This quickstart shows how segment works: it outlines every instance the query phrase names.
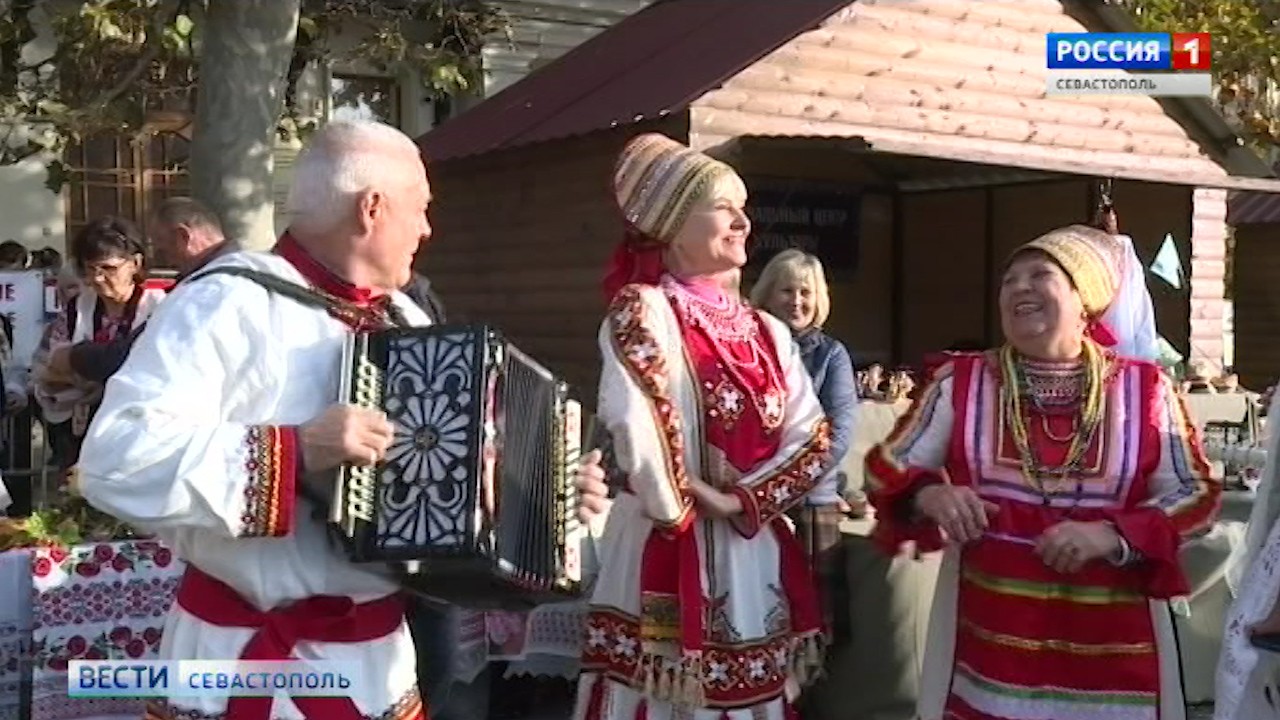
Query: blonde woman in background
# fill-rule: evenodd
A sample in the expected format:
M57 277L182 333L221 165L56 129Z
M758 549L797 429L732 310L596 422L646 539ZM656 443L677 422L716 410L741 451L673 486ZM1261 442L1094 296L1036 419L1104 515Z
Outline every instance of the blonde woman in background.
M847 618L848 613L832 611L845 606L840 522L851 509L845 497L847 479L840 467L852 440L857 397L852 362L845 346L821 330L830 313L831 302L824 267L815 256L791 248L778 254L766 265L752 290L752 303L782 320L791 330L824 411L831 421L831 470L792 514L798 533L813 563L820 585L828 626L839 641L845 629L831 627L832 620Z

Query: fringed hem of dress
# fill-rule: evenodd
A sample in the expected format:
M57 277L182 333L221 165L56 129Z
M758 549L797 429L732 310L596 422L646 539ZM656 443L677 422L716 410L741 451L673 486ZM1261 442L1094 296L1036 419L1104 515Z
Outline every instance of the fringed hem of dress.
M793 695L822 678L828 640L823 632L760 639L754 642L726 646L708 645L701 656L691 655L675 658L672 652L655 649L635 651L634 635L627 632L624 623L617 623L617 612L593 613L588 622L588 641L583 660L583 673L597 674L624 685L650 699L688 708L738 708L758 704L786 694ZM602 631L601 616L613 617L611 630ZM603 692L603 686L597 682L597 692Z

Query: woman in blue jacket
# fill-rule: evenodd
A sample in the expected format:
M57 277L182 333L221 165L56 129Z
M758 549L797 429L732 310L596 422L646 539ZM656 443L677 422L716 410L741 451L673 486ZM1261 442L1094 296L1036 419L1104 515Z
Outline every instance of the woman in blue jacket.
M823 266L815 256L790 248L778 254L766 266L752 289L752 302L782 320L791 328L824 411L831 420L831 451L834 463L830 472L810 493L805 503L793 514L798 534L812 558L823 598L828 621L844 619L846 612L832 614L832 609L844 606L843 560L839 552L841 545L840 521L851 510L845 496L847 479L840 468L851 444L857 398L855 378L850 356L844 344L821 331L830 311L830 296ZM836 640L841 640L843 628L833 627Z

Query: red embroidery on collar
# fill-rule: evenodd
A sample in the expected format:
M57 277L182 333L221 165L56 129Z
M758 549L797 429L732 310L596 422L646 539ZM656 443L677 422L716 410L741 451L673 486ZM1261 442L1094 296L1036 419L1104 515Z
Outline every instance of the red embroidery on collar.
M386 296L380 290L359 287L339 277L313 257L287 231L279 239L273 251L288 261L317 289L332 296L359 306L367 306Z

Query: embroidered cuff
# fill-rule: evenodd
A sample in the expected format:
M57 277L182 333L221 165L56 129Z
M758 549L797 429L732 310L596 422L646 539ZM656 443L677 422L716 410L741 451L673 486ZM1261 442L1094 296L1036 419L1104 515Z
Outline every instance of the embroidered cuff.
M938 471L917 470L913 468L907 475L912 478L911 485L893 507L892 512L899 521L906 524L933 523L930 519L921 512L917 501L922 490L934 485L949 484L945 469Z
M784 514L803 499L805 494L814 487L824 470L822 442L803 450L783 467L781 471L749 487L737 486L731 491L742 500L743 513L730 519L733 525L744 537L751 538L763 527Z
M280 537L288 535L293 530L294 508L301 467L300 448L296 426L251 426L247 435L248 456L245 468L247 479L245 491L245 507L241 519L241 537Z
M730 489L731 493L738 497L742 504L743 508L742 512L729 518L730 523L744 538L752 538L758 533L763 523L761 512L752 488L747 488L740 486L736 486Z
M910 466L905 472L896 472L893 476L897 482L899 489L894 492L886 492L884 488L869 493L869 500L878 511L872 537L885 553L891 556L896 556L904 544L914 544L917 553L930 552L942 549L945 545L940 527L918 511L915 504L919 492L930 485L950 483L945 469L933 470ZM868 470L873 469L869 461Z

